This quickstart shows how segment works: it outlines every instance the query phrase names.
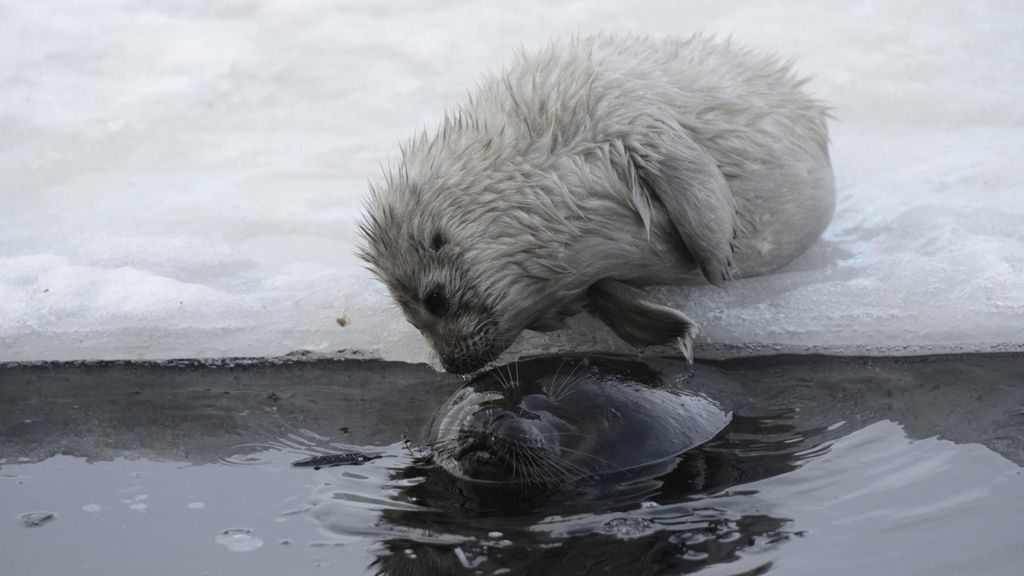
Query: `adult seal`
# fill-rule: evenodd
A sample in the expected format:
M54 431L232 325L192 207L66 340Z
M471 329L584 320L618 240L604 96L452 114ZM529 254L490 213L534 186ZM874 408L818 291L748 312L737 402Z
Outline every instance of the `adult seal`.
M536 54L519 56L507 71L487 80L430 135L424 132L404 146L400 162L372 187L360 229L366 241L360 253L398 302L407 319L427 337L447 371L468 374L498 357L524 329L544 331L560 328L565 318L586 311L598 317L623 339L636 346L676 342L689 361L698 326L682 312L649 300L643 286L708 281L719 286L730 279L767 273L787 264L813 244L829 223L835 203L824 106L801 90L804 81L777 59L699 36L685 41L599 35L556 43Z
M564 486L583 481L671 467L676 456L713 438L730 420L730 415L710 399L665 382L660 373L640 362L611 357L577 358L541 357L483 372L453 394L438 410L429 427L428 443L436 463L461 480L495 483Z

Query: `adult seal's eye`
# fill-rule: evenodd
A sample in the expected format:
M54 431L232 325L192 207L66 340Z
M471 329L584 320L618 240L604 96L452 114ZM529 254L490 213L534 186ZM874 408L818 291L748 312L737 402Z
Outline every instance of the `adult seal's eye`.
M449 310L449 302L444 292L444 289L440 287L434 287L423 297L423 303L426 310L432 314L438 316L444 315Z

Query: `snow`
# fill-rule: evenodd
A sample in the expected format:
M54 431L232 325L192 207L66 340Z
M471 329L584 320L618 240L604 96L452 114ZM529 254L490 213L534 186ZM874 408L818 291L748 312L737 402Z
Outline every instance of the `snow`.
M418 128L431 126L484 73L499 69L518 46L537 47L553 36L601 30L684 36L699 30L728 36L758 49L795 57L800 71L813 77L808 89L835 107L831 135L839 199L835 220L820 244L775 276L738 281L725 290L706 287L657 291L702 324L699 357L783 351L886 354L1024 349L1024 15L1013 2L820 2L804 1L591 3L371 1L331 2L85 0L77 2L0 0L0 361L248 356L347 350L404 361L430 361L431 351L353 254L355 221L369 180L397 153L397 143ZM572 333L526 335L513 353L572 348L626 349L594 321L579 318Z

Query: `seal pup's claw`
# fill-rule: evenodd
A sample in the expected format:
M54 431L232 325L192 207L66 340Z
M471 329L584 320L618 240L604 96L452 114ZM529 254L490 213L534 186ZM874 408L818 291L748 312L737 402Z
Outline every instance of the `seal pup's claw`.
M680 311L650 301L644 290L630 284L614 280L606 279L593 284L588 291L589 311L605 323L622 339L635 346L677 343L687 362L692 364L692 347L699 330L696 324Z
M694 362L693 357L693 338L688 334L677 339L677 344L687 363L691 366Z
M696 324L692 324L677 340L677 344L681 352L689 365L694 364L693 353L693 345L695 340L700 332L699 328Z

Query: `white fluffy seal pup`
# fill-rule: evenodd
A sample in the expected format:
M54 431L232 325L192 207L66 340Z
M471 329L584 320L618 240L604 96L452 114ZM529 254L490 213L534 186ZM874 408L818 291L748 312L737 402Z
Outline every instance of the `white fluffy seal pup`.
M586 311L596 316L627 342L637 346L676 342L689 360L698 326L681 311L650 301L642 287L706 280L718 286L733 278L764 274L785 265L807 249L827 227L834 208L834 188L829 156L825 106L806 94L787 63L699 35L685 41L599 35L555 43L537 54L522 55L503 73L488 79L431 134L423 133L404 146L399 163L371 190L360 229L366 241L360 255L388 288L409 321L427 337L447 371L468 374L498 357L524 329L547 331L560 327L565 318Z

